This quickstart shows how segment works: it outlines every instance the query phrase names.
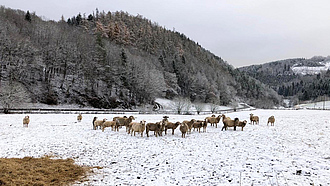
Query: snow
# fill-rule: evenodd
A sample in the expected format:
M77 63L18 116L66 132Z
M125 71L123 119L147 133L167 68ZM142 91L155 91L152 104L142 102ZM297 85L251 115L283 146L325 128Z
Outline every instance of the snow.
M304 104L300 104L295 106L295 108L302 109L325 109L330 110L330 101L322 101L318 102Z
M304 75L313 75L320 74L322 70L323 71L328 71L326 70L330 69L330 61L325 62L320 63L322 66L311 67L307 66L295 66L295 65L291 68L294 73Z
M46 155L53 155L58 158L73 158L77 164L82 165L103 167L103 169L93 168L95 173L90 175L89 180L79 185L247 185L330 185L330 178L330 125L329 111L301 110L254 110L252 114L260 116L260 125L247 125L242 132L240 128L236 131L231 128L226 131L221 131L222 120L217 128L208 126L206 133L193 132L183 139L178 128L173 136L169 130L167 135L156 138L151 131L149 139L144 133L143 138L139 135L133 136L126 134L124 127L117 133L108 128L103 132L99 130L92 130L92 120L94 116L111 119L122 115L100 114L83 114L83 119L81 123L76 122L77 114L29 114L31 121L28 128L22 127L23 114L0 115L0 158L21 158L26 156L39 157ZM194 119L204 119L207 115L169 115L169 121L180 121ZM153 122L162 120L162 115L134 115L137 121L144 120L148 122ZM249 114L253 111L243 111L225 114L233 118L237 117L241 120L249 120ZM275 126L267 126L267 118L273 114L276 119ZM296 173L301 170L301 175Z

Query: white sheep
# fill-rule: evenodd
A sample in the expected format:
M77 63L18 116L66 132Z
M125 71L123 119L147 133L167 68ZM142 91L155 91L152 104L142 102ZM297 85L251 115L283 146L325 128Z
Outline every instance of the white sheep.
M141 133L141 137L143 137L143 133L145 129L145 123L147 123L143 120L141 121L139 122L141 123L137 122L132 122L130 123L132 127L131 128L131 137L133 134L134 131L134 137L136 132Z

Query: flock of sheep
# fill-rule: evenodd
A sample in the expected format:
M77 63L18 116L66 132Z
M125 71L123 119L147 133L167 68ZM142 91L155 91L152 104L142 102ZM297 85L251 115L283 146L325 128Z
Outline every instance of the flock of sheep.
M105 128L111 127L113 131L119 131L119 128L125 126L127 133L135 136L136 133L140 133L142 138L144 130L149 138L149 131L153 131L155 136L162 136L164 131L166 136L168 129L172 129L172 135L174 135L174 130L178 127L182 134L182 138L185 138L186 134L190 134L192 129L196 129L199 133L203 127L203 132L206 132L206 130L208 123L216 127L222 118L223 125L222 130L225 129L226 131L228 127L233 127L235 131L237 126L243 129L247 125L247 120L241 121L237 118L233 120L229 117L227 117L223 114L218 116L212 115L211 117L207 117L203 120L197 120L193 119L189 120L185 120L181 122L172 122L168 121L168 116L164 116L160 122L151 123L147 123L143 120L139 122L132 121L135 120L134 116L125 117L114 117L113 120L109 121L106 119L99 120L95 116L92 122L94 131L99 128L104 132ZM250 114L250 118L251 124L259 124L259 117L252 114ZM275 120L274 116L268 118L267 126L270 123L273 127ZM77 118L78 122L81 122L82 116L80 113Z
M233 120L229 117L227 117L223 114L218 116L212 115L211 117L207 117L203 120L197 120L193 119L189 120L185 120L181 122L175 122L175 123L168 121L168 116L163 117L162 121L153 123L147 123L143 120L139 122L132 122L135 120L134 116L125 117L114 117L112 121L108 121L107 119L99 120L95 116L92 122L94 130L101 128L103 133L106 127L111 127L113 131L119 131L119 128L125 126L127 133L135 136L135 133L141 133L142 138L144 130L149 138L149 131L154 131L154 135L157 137L162 135L164 131L166 136L168 129L172 129L172 135L174 135L174 132L177 127L180 126L179 128L182 134L182 138L186 138L185 137L187 133L191 133L191 129L196 129L199 133L202 127L204 132L206 132L207 124L209 123L217 128L217 126L222 118L223 124L222 131L223 129L227 130L228 127L233 127L235 131L237 126L243 129L247 125L247 120L241 121L237 118ZM250 120L251 124L259 124L259 117L252 114L250 114ZM28 127L30 120L29 116L25 116L23 119L23 127ZM268 119L267 125L271 124L273 127L275 122L275 117L271 115ZM81 113L77 117L77 121L81 123L82 117Z

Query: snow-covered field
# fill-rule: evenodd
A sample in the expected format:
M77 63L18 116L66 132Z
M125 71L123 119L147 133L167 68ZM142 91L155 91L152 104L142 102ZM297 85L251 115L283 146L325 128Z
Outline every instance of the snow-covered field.
M89 176L89 181L81 184L86 185L249 185L330 185L330 122L329 111L299 110L254 110L254 114L260 116L260 125L247 125L243 131L230 129L226 131L221 131L222 120L217 128L208 126L206 133L193 132L183 139L178 128L173 136L172 134L156 138L152 132L150 137L133 136L126 134L124 127L118 132L114 132L108 127L104 132L97 130L92 130L92 120L94 116L111 119L116 115L84 115L81 123L76 123L76 115L66 114L30 114L31 121L28 128L23 128L22 123L23 115L0 115L0 157L23 157L27 156L38 157L46 155L54 155L60 158L73 158L78 165L97 166L103 167L103 169L93 169L97 173ZM204 119L206 115L170 115L169 121L180 121L192 119ZM134 115L138 121L143 119L149 122L153 122L162 120L162 115ZM231 118L237 117L241 120L248 120L251 110L242 112L228 113ZM276 119L275 126L267 126L267 119L270 115L274 115Z

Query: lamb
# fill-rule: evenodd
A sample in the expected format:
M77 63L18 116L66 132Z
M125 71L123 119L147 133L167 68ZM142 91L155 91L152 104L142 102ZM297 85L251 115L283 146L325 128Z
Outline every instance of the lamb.
M93 122L93 128L95 131L98 127L102 128L101 127L106 120L106 118L105 118L102 120L97 120L97 117L94 117Z
M23 119L23 127L28 127L28 125L30 121L29 116L25 116Z
M172 135L174 135L174 131L180 124L180 122L173 123L171 122L167 122L165 125L165 136L167 133L167 129L172 129Z
M187 124L188 128L188 133L191 133L192 126L195 121L196 123L196 120L194 119L189 120L191 121L185 120L181 123L183 123Z
M134 137L136 132L141 133L141 137L143 137L143 133L145 129L145 121L143 120L141 121L139 122L141 123L136 122L132 122L131 132L131 136L132 136L134 131Z
M210 123L212 127L213 126L215 125L217 129L217 124L218 124L221 118L220 114L218 117L215 117L215 115L210 116L212 117L206 117L205 120L206 124L209 123Z
M198 130L200 134L200 128L202 128L204 124L205 121L201 120L198 120L194 122L192 126L194 128L194 132L197 127L197 132Z
M107 127L111 127L112 128L112 132L113 131L116 124L116 121L106 121L102 124L101 129L102 127L102 132L104 132L104 129Z
M158 137L156 136L160 135L161 129L162 126L160 122L155 122L157 123L147 123L146 126L146 133L148 138L149 136L149 131L154 131L155 136Z
M254 116L251 112L250 117L251 124L255 125L254 124L254 123L259 124L259 117L258 116Z
M226 118L224 119L223 120L224 126L222 127L222 131L223 129L227 130L228 127L234 127L234 130L236 130L236 126L238 126L239 120L240 119L236 118L233 120Z
M77 117L77 121L80 122L81 122L82 118L82 116L79 112L79 115Z
M188 130L189 129L187 124L183 122L180 124L180 128L179 128L182 134L182 138L185 138L186 136L186 134Z
M126 128L126 132L130 133L129 132L129 124L133 121L131 120L135 120L136 119L132 116L129 116L129 118L121 117L117 118L116 121L115 131L119 131L119 127L121 126L125 126Z
M267 127L270 122L272 127L273 125L274 127L275 117L274 116L271 116L268 118Z

